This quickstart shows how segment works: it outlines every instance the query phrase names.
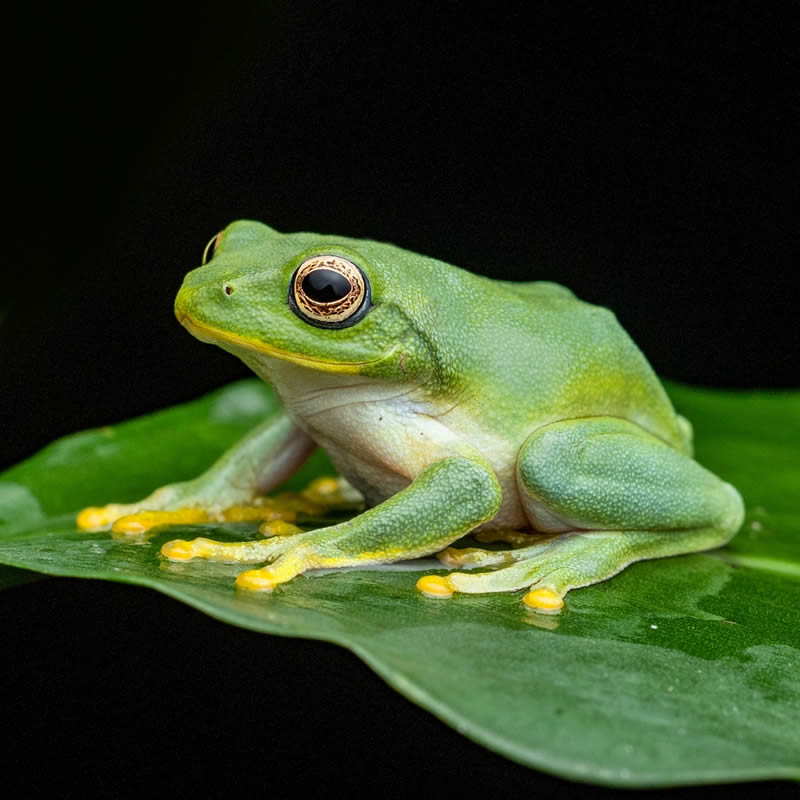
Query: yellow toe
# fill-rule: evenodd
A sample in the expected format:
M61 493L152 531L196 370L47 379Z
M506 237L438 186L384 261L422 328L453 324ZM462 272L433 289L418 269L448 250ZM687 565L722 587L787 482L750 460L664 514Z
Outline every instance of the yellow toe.
M129 515L118 519L112 524L111 529L113 533L135 534L142 533L150 529L153 526L139 517L142 515Z
M77 527L82 530L95 530L103 528L110 524L119 515L118 506L114 505L108 505L100 507L88 507L83 509L77 514L76 521Z
M262 502L258 504L243 506L231 506L222 510L219 514L219 519L230 522L244 522L294 518L294 512L276 508L270 498L264 498Z
M209 521L210 515L208 511L198 508L185 508L172 511L141 511L137 513L121 517L112 524L112 532L116 533L135 534L143 533L159 525L180 524L195 524Z
M337 478L330 476L323 476L312 481L303 492L304 495L310 495L314 497L332 497L339 494L339 484Z
M312 481L299 495L307 501L321 506L320 511L324 511L326 507L335 506L351 506L358 503L358 497L354 495L353 488L344 484L340 478L329 476L323 476Z
M452 585L446 577L433 575L427 575L419 579L416 584L416 588L422 593L429 597L445 599L451 597L454 592Z
M253 591L260 591L265 592L272 591L277 584L271 572L266 569L257 569L243 572L239 574L235 582L237 587Z
M524 604L530 608L541 613L547 613L554 614L559 613L564 604L563 598L556 592L550 589L544 588L539 588L528 592L522 599Z
M266 537L277 536L286 536L301 532L301 528L291 523L281 519L276 520L270 520L263 523L259 528L259 533Z
M163 556L172 561L185 561L194 558L194 549L191 542L183 540L173 540L163 545L160 552Z

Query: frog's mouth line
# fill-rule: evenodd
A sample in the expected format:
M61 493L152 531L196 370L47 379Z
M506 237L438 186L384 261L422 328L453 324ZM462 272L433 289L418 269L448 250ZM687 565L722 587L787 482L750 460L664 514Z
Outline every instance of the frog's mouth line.
M198 321L185 314L180 315L176 314L178 321L196 338L207 343L218 344L225 343L240 348L274 357L302 366L328 372L358 374L364 365L375 363L386 357L356 362L334 362L301 355L285 351L260 341L221 330Z

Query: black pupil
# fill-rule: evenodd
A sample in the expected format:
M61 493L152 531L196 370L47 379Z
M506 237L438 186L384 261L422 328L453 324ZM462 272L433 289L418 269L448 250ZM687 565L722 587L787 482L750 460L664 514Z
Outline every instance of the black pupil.
M315 302L328 303L343 299L351 290L351 285L348 279L335 270L324 268L319 268L308 273L302 280L302 288L307 297Z

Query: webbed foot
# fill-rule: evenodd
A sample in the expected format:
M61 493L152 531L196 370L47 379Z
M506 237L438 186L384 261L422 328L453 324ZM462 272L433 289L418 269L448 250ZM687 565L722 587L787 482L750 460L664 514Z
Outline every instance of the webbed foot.
M417 588L425 594L432 595L426 588L428 579L435 578L439 597L445 597L455 593L482 593L507 592L528 589L522 600L527 607L541 613L558 613L564 604L563 599L571 589L592 585L612 577L633 562L705 549L714 544L718 531L713 528L705 530L673 531L579 531L543 536L537 544L508 551L484 551L474 548L459 551L449 547L439 557L447 564L457 563L461 566L497 567L486 571L473 573L453 572L446 576L426 576L417 583Z
M537 537L537 543L526 547L503 551L488 551L475 548L460 550L449 548L438 556L445 564L472 567L491 567L490 571L471 573L453 572L446 576L425 576L418 581L417 588L428 596L446 597L456 593L484 593L505 592L530 589L521 599L527 607L541 613L559 613L564 604L563 598L570 589L599 581L615 573L609 571L602 576L590 575L596 568L596 556L610 537L620 538L620 534L604 533L595 534L570 533ZM427 586L434 581L437 591L435 595Z

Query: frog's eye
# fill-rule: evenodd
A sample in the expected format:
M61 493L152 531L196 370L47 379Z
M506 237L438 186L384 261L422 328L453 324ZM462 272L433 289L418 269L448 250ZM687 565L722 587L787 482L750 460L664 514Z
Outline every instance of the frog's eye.
M370 283L358 266L346 258L334 255L321 255L308 258L299 265L292 276L289 287L289 305L300 318L314 326L326 328L338 328L350 326L363 318L370 306Z
M220 239L222 234L222 230L209 241L205 247L203 252L201 264L204 265L213 258Z

